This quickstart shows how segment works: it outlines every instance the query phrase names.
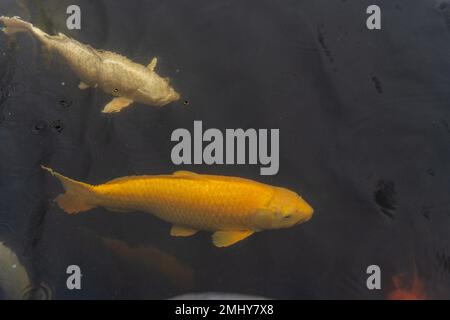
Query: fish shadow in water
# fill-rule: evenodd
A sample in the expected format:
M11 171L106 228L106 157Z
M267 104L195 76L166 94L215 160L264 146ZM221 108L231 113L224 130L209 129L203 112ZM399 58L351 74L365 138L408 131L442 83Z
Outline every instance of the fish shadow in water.
M149 285L155 290L164 290L157 295L170 295L175 293L193 289L195 285L195 279L194 270L169 249L160 244L162 239L169 237L167 224L160 223L153 217L144 217L138 213L132 213L125 216L111 218L110 213L105 213L110 217L106 218L102 214L98 214L97 219L93 219L79 228L83 233L98 242L112 258L115 267L126 280L125 283L131 284L133 290L142 290L147 292ZM104 226L104 219L108 219L108 230L99 226L99 222ZM145 228L142 233L140 229ZM129 230L133 230L132 234Z

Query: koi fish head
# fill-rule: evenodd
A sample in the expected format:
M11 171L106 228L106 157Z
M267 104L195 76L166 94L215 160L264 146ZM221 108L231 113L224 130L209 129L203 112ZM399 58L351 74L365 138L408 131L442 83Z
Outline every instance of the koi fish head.
M254 223L256 228L261 230L268 229L275 229L288 228L300 223L308 221L312 216L313 212L313 208L296 193L284 188L275 187L275 191L273 197L265 207L258 210L254 218Z
M138 89L134 96L134 100L146 104L160 107L177 100L180 98L180 95L171 87L168 78L153 77L151 81L147 81L143 86Z

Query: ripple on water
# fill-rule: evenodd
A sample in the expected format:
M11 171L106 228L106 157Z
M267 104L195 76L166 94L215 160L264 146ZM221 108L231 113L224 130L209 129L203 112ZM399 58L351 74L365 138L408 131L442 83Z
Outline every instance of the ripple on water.
M41 283L40 285L34 286L30 286L24 289L23 293L22 294L22 299L25 300L51 300L52 298L52 291L50 287L45 283Z

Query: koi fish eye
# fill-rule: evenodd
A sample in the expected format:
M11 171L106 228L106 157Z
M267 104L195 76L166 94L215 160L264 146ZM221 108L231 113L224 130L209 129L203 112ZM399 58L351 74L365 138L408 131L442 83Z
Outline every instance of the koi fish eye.
M114 88L113 91L113 95L118 96L119 94L119 89L118 88Z
M283 215L283 219L288 220L292 217L292 214L288 214L284 216Z

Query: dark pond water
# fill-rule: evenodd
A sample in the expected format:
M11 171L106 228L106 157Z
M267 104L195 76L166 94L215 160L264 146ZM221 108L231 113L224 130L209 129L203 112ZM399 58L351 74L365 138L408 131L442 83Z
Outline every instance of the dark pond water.
M62 33L96 48L117 52L145 65L155 56L159 57L158 73L169 78L183 98L158 110L138 103L118 114L107 115L99 112L112 97L97 89L78 90L79 80L61 58L43 55L40 44L27 35L18 35L14 42L0 35L0 240L13 250L27 271L36 296L58 299L160 299L193 292L224 292L284 299L384 299L395 289L394 280L402 275L405 288L417 277L423 287L420 292L428 298L450 299L450 2L417 0L377 1L382 10L382 30L371 31L366 28L366 9L372 1L301 1L131 0L125 1L52 0L0 0L0 15L19 16L51 34ZM68 176L90 183L102 183L113 178L137 174L160 174L181 170L238 176L286 187L298 192L316 209L312 220L294 228L259 233L225 250L213 246L207 232L185 239L170 237L168 224L144 212L120 214L98 208L77 216L66 215L52 200L63 190L58 182L40 169L42 163ZM201 120L206 128L280 128L280 172L274 176L260 176L258 165L174 166L171 160L171 132L178 128L192 129L194 120ZM82 11L82 30L69 31L66 27L66 7L77 3ZM81 290L66 289L66 267L77 264L83 273ZM367 290L366 283L368 265L380 265L382 290ZM123 253L145 247L131 258Z

